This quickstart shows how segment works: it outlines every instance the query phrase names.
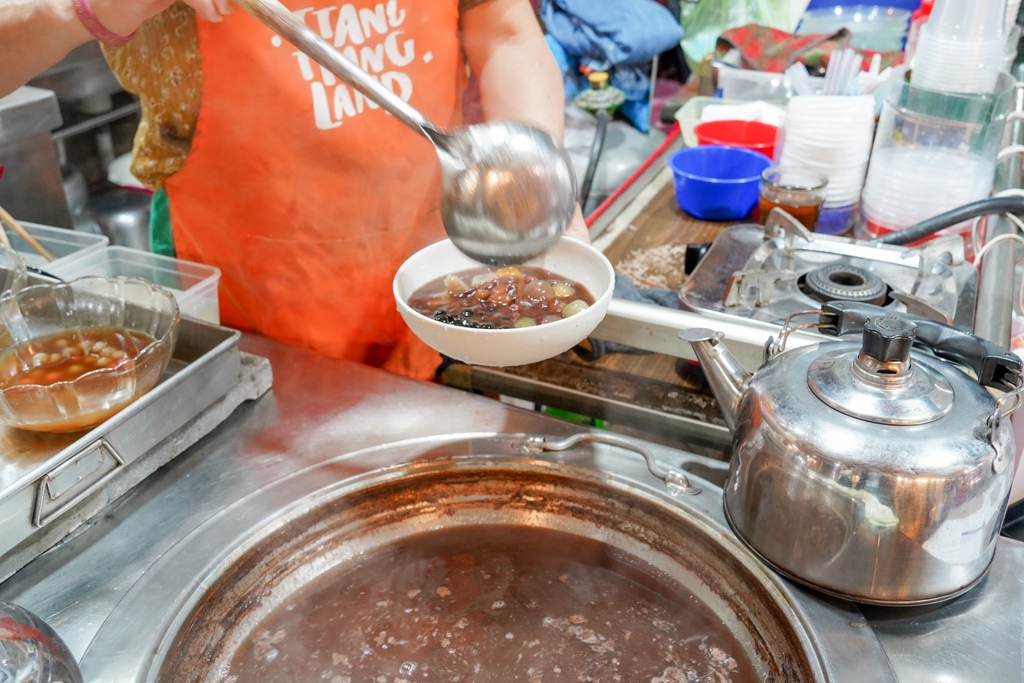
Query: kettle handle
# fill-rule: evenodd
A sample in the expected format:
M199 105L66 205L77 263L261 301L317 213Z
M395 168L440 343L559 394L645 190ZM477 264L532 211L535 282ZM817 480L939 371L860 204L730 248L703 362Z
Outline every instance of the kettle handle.
M872 318L880 316L896 316L917 325L916 345L924 346L938 357L965 365L975 372L978 382L983 386L1009 391L1019 388L1022 362L1018 356L1005 348L990 342L968 332L925 318L901 312L893 313L877 306L858 302L834 301L822 304L819 329L823 334L838 336L863 331L864 324Z

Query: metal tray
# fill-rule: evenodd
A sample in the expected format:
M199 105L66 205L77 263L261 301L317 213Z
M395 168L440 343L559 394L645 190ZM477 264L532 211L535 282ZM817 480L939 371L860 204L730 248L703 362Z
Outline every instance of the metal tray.
M72 434L44 434L0 428L0 527L0 581L6 578L79 527L164 464L181 453L225 419L240 403L259 397L271 387L271 372L268 360L239 351L240 332L186 317L182 319L174 355L161 381L147 394L97 427Z

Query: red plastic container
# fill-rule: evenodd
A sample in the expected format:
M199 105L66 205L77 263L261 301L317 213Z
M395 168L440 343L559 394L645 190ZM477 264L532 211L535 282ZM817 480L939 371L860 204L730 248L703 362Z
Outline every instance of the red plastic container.
M968 262L974 263L974 254L972 234L972 221L967 221L958 225L944 229L934 234L910 243L906 246L914 247L941 236L958 235L964 240L965 250L965 257ZM863 230L866 234L859 236L868 239L879 237L896 231L900 228L894 228L875 221L865 214Z
M774 150L779 127L758 121L727 120L701 122L694 127L694 133L700 145L722 145L742 148L762 153L770 158L774 158Z

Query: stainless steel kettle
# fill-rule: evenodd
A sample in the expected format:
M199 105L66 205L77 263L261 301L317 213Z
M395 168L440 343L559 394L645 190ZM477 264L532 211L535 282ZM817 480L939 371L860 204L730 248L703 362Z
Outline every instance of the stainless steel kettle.
M1011 485L1015 450L1008 416L1020 404L1021 362L1017 356L968 333L928 320L855 302L826 303L812 326L827 334L861 333L860 342L834 341L784 351L790 321L777 342L769 342L765 363L752 375L744 371L722 342L720 334L707 330L685 330L679 335L692 344L733 435L732 457L724 495L725 512L736 534L778 571L824 592L859 602L882 604L923 604L941 601L966 592L982 578L992 560ZM985 387L1003 391L997 399ZM915 344L931 351L911 350Z
M47 623L31 612L17 605L0 600L0 681L23 683L82 683L82 675L77 663L67 646L59 636Z

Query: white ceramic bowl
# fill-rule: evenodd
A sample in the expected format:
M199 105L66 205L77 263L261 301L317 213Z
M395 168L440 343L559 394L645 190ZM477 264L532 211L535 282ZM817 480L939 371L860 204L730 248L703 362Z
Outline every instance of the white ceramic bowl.
M482 265L463 254L448 240L432 244L413 255L398 270L393 282L393 292L399 312L413 333L429 346L444 355L469 364L489 366L512 366L538 362L565 352L587 337L603 319L611 299L614 285L614 270L607 258L598 250L577 240L563 237L547 252L523 264L543 268L583 285L595 297L595 303L580 313L559 321L526 328L506 329L479 329L459 327L436 321L413 310L406 302L416 290L437 278Z

